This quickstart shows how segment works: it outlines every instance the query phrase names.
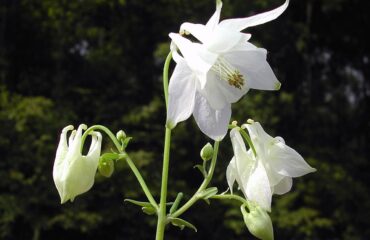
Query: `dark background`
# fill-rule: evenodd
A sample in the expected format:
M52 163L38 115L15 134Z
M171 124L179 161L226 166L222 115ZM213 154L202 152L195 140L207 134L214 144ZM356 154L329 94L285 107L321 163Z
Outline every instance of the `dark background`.
M158 200L165 115L161 78L161 68L169 47L168 33L178 31L180 24L185 21L205 23L215 10L214 1L166 0L79 0L0 0L0 235L0 239L154 239L156 217L144 215L139 208L122 202L124 198L145 199L133 175L125 164L117 164L115 174L109 180L97 175L95 186L87 193L76 198L75 202L61 205L52 178L52 167L61 128L69 124L104 124L115 132L121 129L134 138L128 149ZM369 0L292 0L288 9L278 20L247 30L254 35L250 41L269 50L268 60L282 83L280 92L263 92L251 90L243 99L233 106L233 119L242 122L249 118L259 121L271 135L283 136L287 143L301 153L317 172L295 180L293 190L284 196L274 196L272 212L276 239L370 239L369 149L370 131L369 117L370 77ZM198 234L186 229L182 231L170 226L167 232L167 239L252 239L243 223L238 204L213 200L209 206L204 202L198 203L183 216L198 227ZM169 202L182 190L187 199L203 179L192 166L200 162L199 151L208 140L198 129L192 118L174 129L169 184ZM269 10L282 4L283 0L225 0L221 18L242 17ZM222 144L213 184L222 191L226 190L225 169L232 156L230 141L226 138ZM104 149L109 152L110 142L105 140Z

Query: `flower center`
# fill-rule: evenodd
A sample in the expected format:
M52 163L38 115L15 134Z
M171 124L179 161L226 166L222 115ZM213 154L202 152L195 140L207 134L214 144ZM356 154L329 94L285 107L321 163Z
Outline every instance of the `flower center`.
M211 68L220 78L221 79L225 81L230 85L235 87L236 88L241 89L244 85L244 78L243 76L238 69L235 68L230 64L223 58L219 57L216 62Z

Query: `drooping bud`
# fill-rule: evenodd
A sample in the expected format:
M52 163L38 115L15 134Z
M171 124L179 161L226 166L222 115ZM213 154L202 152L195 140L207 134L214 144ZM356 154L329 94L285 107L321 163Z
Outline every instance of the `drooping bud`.
M207 161L211 159L213 155L213 148L211 144L209 143L207 143L201 150L200 154L201 158L205 161Z
M249 205L248 203L249 212L245 209L246 207L244 203L241 207L241 213L242 211L244 221L247 227L251 234L258 238L262 240L272 240L274 239L273 230L273 226L270 217L266 211L256 204L250 203Z
M53 178L57 189L61 199L62 204L68 201L68 200L73 201L75 197L88 191L93 186L101 149L102 137L99 132L91 132L90 134L92 138L90 148L87 155L82 155L81 151L82 147L82 134L83 130L86 130L87 126L81 123L77 130L72 131L72 132L67 143L67 133L73 129L73 126L68 126L63 129L57 151L53 169Z

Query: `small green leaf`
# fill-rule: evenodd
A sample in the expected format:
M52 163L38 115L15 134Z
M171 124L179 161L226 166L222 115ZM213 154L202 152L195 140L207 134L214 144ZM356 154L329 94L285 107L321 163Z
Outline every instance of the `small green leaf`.
M142 207L142 211L148 215L152 215L156 213L157 212L155 208L151 206L149 207Z
M123 201L131 203L138 206L145 207L153 207L153 205L151 203L147 202L138 201L130 199L126 199Z
M205 178L206 176L207 175L203 165L198 164L196 165L192 168L197 168L202 174Z
M170 217L168 219L171 223L173 225L178 227L182 230L186 227L193 229L196 233L197 231L196 227L192 224L180 218L176 218Z
M122 142L122 150L125 151L125 150L132 138L133 137L126 137Z
M119 158L119 154L117 153L105 153L101 155L100 159L104 161L115 160Z
M199 197L204 199L206 200L213 196L217 194L218 190L217 187L210 187L212 188L208 188L199 193Z

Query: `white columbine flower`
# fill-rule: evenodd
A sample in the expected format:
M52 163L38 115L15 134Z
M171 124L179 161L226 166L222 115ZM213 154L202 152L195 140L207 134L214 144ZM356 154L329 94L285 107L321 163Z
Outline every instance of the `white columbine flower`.
M234 155L227 169L227 178L228 184L231 190L235 181L238 183L239 187L248 200L255 202L267 211L271 211L271 202L272 194L283 194L291 190L292 184L292 177L299 177L317 170L308 165L299 153L285 144L284 140L280 137L272 137L266 133L258 122L253 122L242 126L247 128L256 151L255 157L251 149L247 151L245 145L238 128L231 129L230 135L234 151Z
M76 130L72 131L67 145L67 132L73 130L73 126L68 126L64 128L61 134L53 169L53 178L57 189L61 199L62 204L69 200L73 201L75 197L89 190L93 186L94 180L98 165L101 149L102 135L98 132L91 133L92 141L87 155L83 156L81 152L82 146L82 131L86 129L86 125L82 124Z
M282 6L271 11L246 18L228 19L219 22L222 2L218 0L216 11L206 25L187 23L182 24L180 34L191 34L202 43L195 43L174 32L169 35L172 40L173 57L177 64L170 80L169 91L169 103L167 115L167 125L171 128L175 127L177 123L186 120L192 113L201 130L207 135L215 140L221 140L226 134L228 125L231 115L231 104L239 100L250 88L264 90L276 90L280 88L280 84L266 60L267 51L248 42L250 34L240 33L243 29L270 21L278 17L288 7L288 0ZM177 51L177 47L181 51L181 56Z

